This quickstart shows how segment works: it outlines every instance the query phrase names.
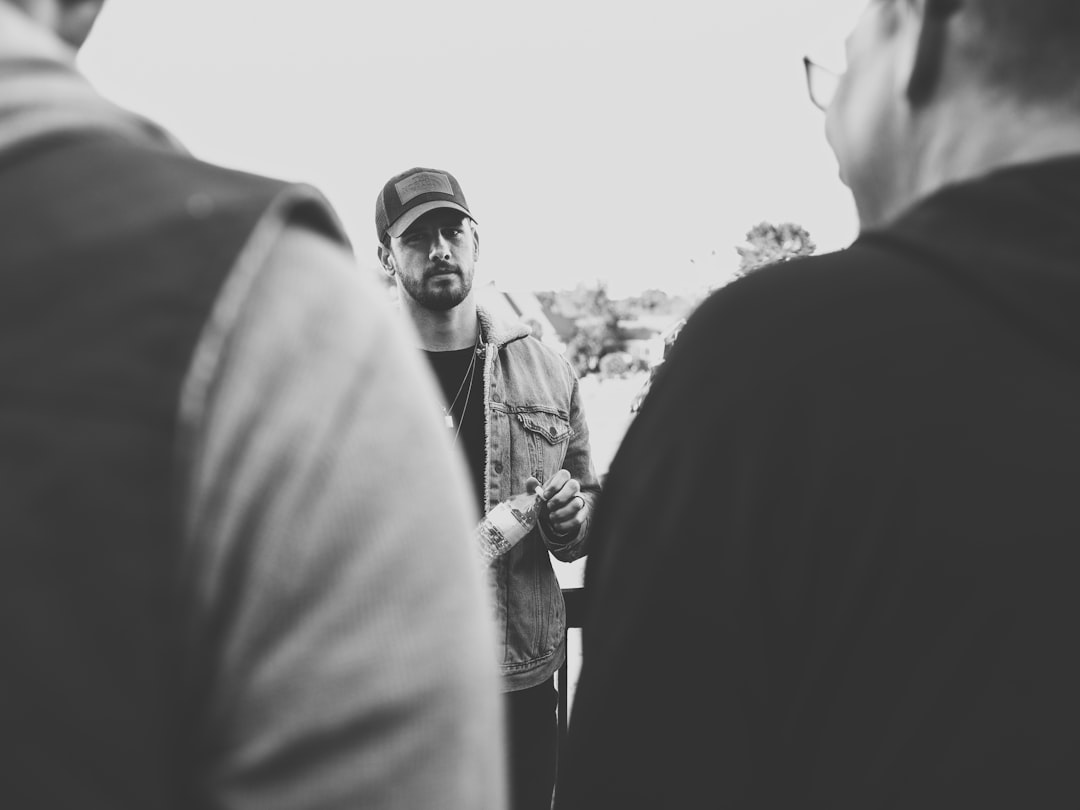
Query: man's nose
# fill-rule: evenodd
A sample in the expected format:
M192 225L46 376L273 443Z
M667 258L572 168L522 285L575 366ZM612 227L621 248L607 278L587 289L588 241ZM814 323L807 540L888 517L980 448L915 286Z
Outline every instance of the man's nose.
M450 248L448 240L441 234L437 234L432 238L430 252L430 258L448 259L450 256Z

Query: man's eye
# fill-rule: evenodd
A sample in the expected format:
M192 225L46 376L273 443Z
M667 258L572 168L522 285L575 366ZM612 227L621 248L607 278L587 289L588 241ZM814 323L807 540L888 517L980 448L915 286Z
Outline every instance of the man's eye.
M459 228L449 228L444 231L444 235L448 238L459 238L463 233L463 229Z

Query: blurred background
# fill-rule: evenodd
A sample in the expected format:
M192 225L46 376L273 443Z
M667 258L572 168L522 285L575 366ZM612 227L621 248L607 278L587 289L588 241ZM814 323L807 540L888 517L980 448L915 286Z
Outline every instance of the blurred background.
M693 295L732 275L746 231L759 222L795 222L807 229L821 252L848 244L855 234L853 209L824 138L821 113L807 102L801 58L808 51L836 59L861 0L757 0L753 3L702 3L697 0L550 0L542 5L492 1L382 3L342 0L110 0L79 61L102 93L163 123L200 157L227 165L313 183L327 195L343 217L364 265L374 269L373 199L387 178L416 164L449 170L459 178L482 227L484 278L508 289L560 290L602 281L616 299L653 288Z
M103 94L160 122L198 156L224 165L313 184L328 197L343 219L363 270L376 273L373 200L387 178L413 165L445 169L458 176L481 227L482 248L477 280L485 304L529 321L540 337L567 354L581 375L598 471L603 474L657 367L685 318L710 291L771 260L846 247L857 233L854 209L823 134L823 114L808 102L802 63L804 53L842 70L843 41L864 0L757 0L753 3L702 3L695 0L551 0L543 4L517 4L499 0L387 3L340 0L109 0L79 63ZM572 585L581 566L561 573Z
M824 137L823 116L808 100L802 62L804 54L842 71L843 42L865 0L757 0L752 3L703 3L696 0L552 0L540 5L494 0L382 3L342 0L110 0L79 62L103 94L162 123L198 157L227 166L313 184L327 196L343 219L363 270L377 274L374 199L387 178L414 165L446 169L459 178L481 227L482 248L477 280L484 304L529 321L537 335L566 354L579 370L597 470L602 475L684 319L709 292L773 260L842 248L856 237L855 211ZM585 561L556 567L565 588L581 585ZM571 637L571 683L575 683L580 651Z

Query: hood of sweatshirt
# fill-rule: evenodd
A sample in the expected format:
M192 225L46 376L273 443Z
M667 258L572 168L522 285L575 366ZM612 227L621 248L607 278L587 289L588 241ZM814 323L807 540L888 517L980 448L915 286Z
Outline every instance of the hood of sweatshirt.
M1080 298L1080 149L1077 155L1006 167L977 179L949 186L923 200L887 229L865 233L859 241L867 244L884 243L941 274L1033 337L1080 360L1080 318L1076 309Z

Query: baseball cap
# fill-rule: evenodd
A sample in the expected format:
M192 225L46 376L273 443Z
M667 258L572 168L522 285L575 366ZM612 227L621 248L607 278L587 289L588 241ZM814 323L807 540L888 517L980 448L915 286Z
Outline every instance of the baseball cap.
M430 211L442 208L454 209L473 219L459 183L450 173L441 170L416 167L394 176L385 184L376 201L375 225L380 242L384 242L387 236L398 237L419 218Z

